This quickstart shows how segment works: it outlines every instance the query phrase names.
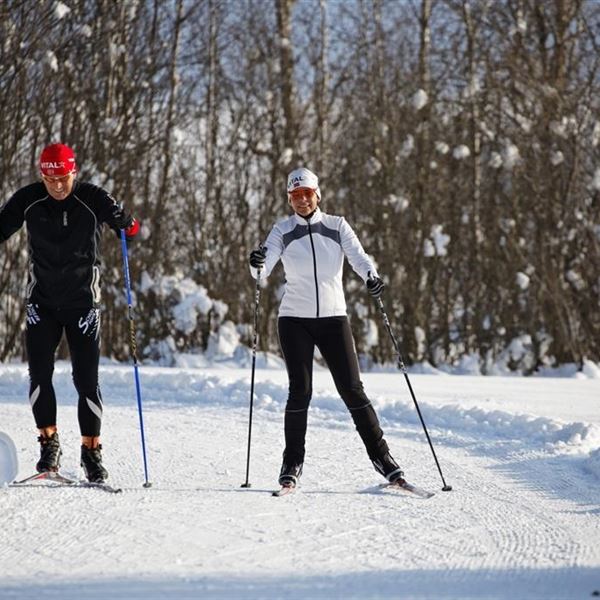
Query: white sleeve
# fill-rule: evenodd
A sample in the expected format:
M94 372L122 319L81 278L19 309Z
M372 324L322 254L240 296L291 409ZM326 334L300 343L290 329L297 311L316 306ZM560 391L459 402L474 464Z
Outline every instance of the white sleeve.
M283 236L278 226L276 224L269 234L263 246L266 250L266 260L264 268L261 271L261 279L265 279L268 277L280 258L284 248L283 243ZM250 266L250 270L252 277L256 279L258 270L255 268Z
M373 261L364 250L354 231L344 218L341 218L340 229L340 240L343 251L354 271L366 282L370 274L373 277L378 277L377 269Z

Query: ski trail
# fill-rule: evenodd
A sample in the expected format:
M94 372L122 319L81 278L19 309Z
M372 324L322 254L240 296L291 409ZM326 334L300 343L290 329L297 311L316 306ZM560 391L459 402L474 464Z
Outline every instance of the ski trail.
M0 526L6 543L0 545L0 597L27 598L37 595L39 581L62 600L81 598L83 581L88 597L100 599L108 588L121 595L151 600L170 595L218 597L245 597L347 597L458 598L479 597L492 584L488 598L586 598L594 590L588 585L600 571L599 482L583 470L581 455L546 444L543 435L532 440L506 436L507 428L499 424L501 436L478 435L476 426L448 430L441 418L429 429L446 479L454 491L441 492L442 483L420 425L390 416L383 423L390 449L411 482L437 493L432 499L422 500L401 494L364 493L384 480L374 471L348 414L319 407L309 413L306 463L298 492L284 499L270 497L276 486L283 445L283 408L263 403L254 414L249 490L240 488L245 478L248 408L217 404L199 397L196 403L149 403L144 413L151 489L145 489L136 406L107 405L103 430L103 453L110 484L123 488L123 494L113 495L93 489L0 489ZM20 403L1 402L0 409L18 449L21 478L31 474L39 451L27 400ZM78 430L75 405L59 406L64 473L80 478ZM52 534L53 544L40 544L41 537ZM513 420L522 424L521 433L528 431L525 420Z

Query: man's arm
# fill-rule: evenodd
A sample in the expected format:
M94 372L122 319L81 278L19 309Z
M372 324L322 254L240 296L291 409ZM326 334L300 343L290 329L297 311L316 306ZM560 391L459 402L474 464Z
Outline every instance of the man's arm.
M23 224L25 219L24 210L25 203L24 203L20 193L16 192L0 209L0 243L5 241L17 231L18 231Z

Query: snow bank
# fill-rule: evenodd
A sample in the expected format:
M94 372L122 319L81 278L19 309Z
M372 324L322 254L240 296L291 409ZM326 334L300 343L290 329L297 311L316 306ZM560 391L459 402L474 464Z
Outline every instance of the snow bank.
M102 363L101 382L107 411L104 456L111 480L124 490L116 496L85 488L0 488L0 530L5 541L0 552L0 598L23 600L40 597L67 600L117 598L156 600L167 598L388 598L457 600L467 598L494 600L589 597L598 589L599 547L600 450L597 446L600 423L597 380L506 377L453 377L437 373L416 375L412 382L452 493L444 493L402 376L390 373L365 374L365 387L383 420L388 443L413 482L438 493L427 502L374 487L381 479L374 471L328 373L316 370L305 467L300 492L280 501L270 496L280 468L287 381L285 369L258 371L249 488L241 488L246 468L249 370L232 368L226 367L200 369L141 367L151 489L142 487L142 462L132 367ZM21 478L30 475L39 455L29 404L27 366L0 366L0 417L18 449ZM64 474L80 477L76 400L69 363L60 362L54 377L59 402ZM47 530L50 515L54 539L50 549L40 543L40 533Z
M466 436L476 439L497 439L522 441L553 453L562 454L590 452L600 447L600 429L598 425L581 421L568 422L560 419L479 407L467 408L460 406L460 396L454 403L441 406L428 402L418 401L428 428L437 429L437 435ZM244 407L249 405L249 376L240 378L224 369L222 377L213 370L209 373L201 369L177 368L143 367L141 379L143 400L145 404L168 405L182 405ZM388 427L412 425L420 429L420 422L412 401L405 393L402 399L397 399L397 389L389 389L389 395L369 395L378 413ZM135 395L131 366L101 366L101 383L105 402L110 405L130 405ZM255 407L278 412L283 411L288 393L287 384L267 379L268 371L262 373L255 383ZM27 368L23 366L0 367L0 402L20 400L27 396L28 382ZM321 412L320 417L334 428L340 420L347 420L347 411L337 393L315 387L311 406L313 410ZM61 402L76 403L76 398L68 363L60 363L55 372L55 387Z
M1 487L14 480L18 472L18 465L17 450L11 437L7 434L1 431L0 432L0 487Z
M590 453L589 457L584 463L584 469L588 472L594 475L600 481L600 447L598 449Z

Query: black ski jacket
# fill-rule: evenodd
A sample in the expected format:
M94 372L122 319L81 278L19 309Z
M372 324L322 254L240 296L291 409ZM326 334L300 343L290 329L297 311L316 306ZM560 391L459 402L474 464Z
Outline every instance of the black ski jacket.
M120 231L116 223L124 216L124 208L106 190L89 183L76 181L71 194L61 201L54 200L47 192L43 182L36 182L20 189L0 208L0 243L5 241L26 222L28 236L29 271L26 295L28 302L54 308L86 308L97 307L100 301L101 233L105 223L120 237Z

